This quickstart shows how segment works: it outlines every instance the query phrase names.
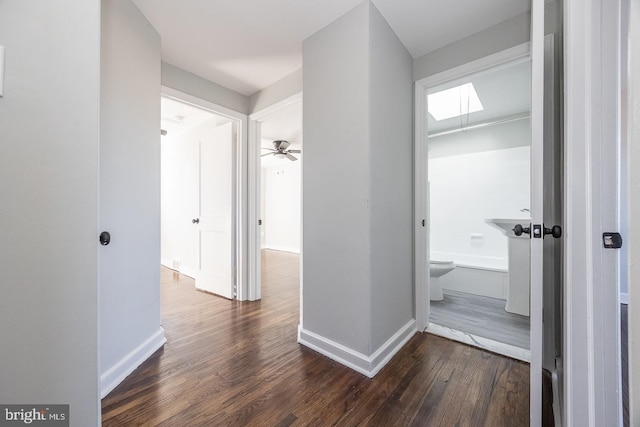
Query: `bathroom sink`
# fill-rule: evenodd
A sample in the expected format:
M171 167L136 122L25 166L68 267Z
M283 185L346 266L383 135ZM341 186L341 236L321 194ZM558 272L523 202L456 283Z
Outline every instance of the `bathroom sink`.
M498 219L493 218L489 219L485 219L485 223L486 223L496 228L502 232L505 236L512 238L520 238L529 239L529 235L525 234L521 236L516 236L513 231L514 225L520 224L524 227L529 227L531 220L529 219Z
M530 227L531 220L526 218L522 219L486 219L485 222L501 231L508 239L508 292L505 310L509 312L526 316L530 316L530 235L524 233L520 236L515 235L513 229L518 223L524 227Z

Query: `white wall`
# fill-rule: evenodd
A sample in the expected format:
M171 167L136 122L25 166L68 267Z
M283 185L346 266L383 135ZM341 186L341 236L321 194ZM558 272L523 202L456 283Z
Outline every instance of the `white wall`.
M297 94L302 91L302 75L303 77L302 67L269 86L254 94L249 99L249 112L252 113L259 111Z
M303 305L300 341L367 375L373 375L415 330L413 319L412 246L412 173L410 165L412 152L412 58L368 0L303 42L305 162L303 172ZM394 148L393 156L389 155L389 146Z
M414 80L418 80L492 54L527 42L530 38L530 28L531 18L529 12L503 22L478 33L455 42L417 58L414 61ZM558 32L561 22L562 11L559 1L551 1L545 3L545 34Z
M173 260L178 261L179 265L178 270L187 275L194 277L198 268L198 237L197 230L191 221L199 216L199 142L210 135L219 124L219 117L212 117L194 128L176 137L163 139L161 162L161 186L162 190L161 205L161 257L163 265L174 269Z
M369 261L370 233L369 214L370 210L369 117L369 58L368 54L369 36L368 3L365 2L303 42L303 115L305 146L305 165L303 171L303 319L302 328L364 354L371 354L370 321L371 275Z
M262 218L263 222L262 229L263 233L262 244L263 248L299 253L301 244L300 236L301 226L300 220L301 204L301 154L295 154L300 160L292 162L288 160L280 161L268 167L262 167L262 191L261 200L263 204Z
M530 128L529 119L470 130L429 139L430 227L430 249L433 258L451 260L461 264L491 268L508 269L508 253L507 238L498 230L484 221L489 218L530 218L530 214L520 210L530 208Z
M249 98L239 93L181 69L170 64L162 62L162 85L189 94L216 104L244 114L249 114Z
M64 0L56 1L0 1L0 44L6 48L4 97L0 98L0 222L0 268L2 272L0 307L0 400L3 404L52 403L70 404L71 426L99 426L99 405L97 336L98 216L100 37L100 1Z
M370 38L369 42L370 56L369 124L370 150L370 235L371 243L370 254L372 297L372 350L378 349L394 334L413 318L413 214L410 208L413 203L413 172L410 166L413 162L413 108L412 57L374 5L370 6Z
M100 210L100 228L111 233L112 243L100 249L100 285L99 289L100 329L99 347L102 395L109 391L165 342L160 315L160 133L160 37L130 0L102 1L101 85Z

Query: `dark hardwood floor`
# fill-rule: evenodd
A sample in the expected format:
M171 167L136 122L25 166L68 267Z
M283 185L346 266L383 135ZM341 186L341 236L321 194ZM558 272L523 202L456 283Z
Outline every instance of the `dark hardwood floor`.
M529 418L529 365L429 334L416 334L374 379L369 379L298 344L296 338L299 319L299 256L289 253L265 251L263 255L263 279L262 300L257 302L230 301L195 290L193 280L167 269L162 269L163 322L168 342L102 401L103 426L292 426L359 425L384 426L527 426Z

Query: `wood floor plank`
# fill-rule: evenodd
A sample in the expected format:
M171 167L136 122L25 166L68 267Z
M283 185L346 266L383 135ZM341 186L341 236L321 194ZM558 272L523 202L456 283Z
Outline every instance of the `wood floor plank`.
M374 379L367 378L297 343L297 326L299 322L299 255L284 252L263 251L262 300L254 302L231 301L195 290L193 280L168 269L162 269L162 322L168 341L164 348L155 353L101 402L103 426L365 426L473 426L528 425L529 378L526 364L428 334L416 334Z

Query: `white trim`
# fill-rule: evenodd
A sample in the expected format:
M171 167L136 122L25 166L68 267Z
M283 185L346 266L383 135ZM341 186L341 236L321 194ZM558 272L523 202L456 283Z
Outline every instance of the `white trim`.
M620 293L619 299L620 297L620 303L623 304L628 305L629 303L629 297L628 293Z
M182 267L177 271L181 274L189 277L195 280L195 279L197 276L197 270L186 267Z
M370 356L365 355L336 342L309 331L304 330L299 324L298 339L299 343L321 354L372 379L412 337L417 332L415 320L412 319L408 322L390 338L377 350Z
M427 180L428 174L427 123L426 119L427 109L427 99L426 92L428 87L424 81L415 82L415 116L414 120L415 130L414 153L414 274L415 315L416 326L419 331L423 331L427 328L430 311L429 300L430 296L429 269L429 226L428 201L429 197Z
M564 0L565 136L566 179L565 184L566 270L564 309L565 380L563 421L566 425L592 427L603 425L621 425L620 408L621 391L619 374L620 370L619 282L616 255L602 248L601 232L618 228L618 203L610 196L617 195L619 161L611 158L620 148L619 131L620 21L620 1L605 2L601 0Z
M530 43L526 42L521 44L487 56L453 68L421 79L417 81L415 85L427 88L445 83L473 74L477 74L486 71L500 69L501 66L509 66L514 64L517 60L527 61L529 57L530 47Z
M252 114L248 118L248 145L247 154L248 162L247 166L248 170L248 211L247 215L248 219L248 299L253 301L261 299L261 237L259 224L261 200L261 178L260 165L261 143L261 123L271 115L293 104L302 102L302 91ZM299 267L302 271L302 261Z
M529 60L530 43L527 42L431 76L426 77L415 82L415 111L414 124L415 128L414 155L414 271L415 318L418 330L422 331L427 328L429 316L429 258L429 248L428 227L429 227L427 178L428 174L428 156L427 145L428 133L426 117L428 108L426 95L429 88L438 85L467 76ZM425 227L421 226L424 219Z
M261 256L260 252L261 244L261 228L258 224L261 214L261 180L260 157L261 129L261 123L250 118L249 121L248 162L248 226L247 230L248 234L248 300L253 301L261 299Z
M246 232L248 199L247 198L247 154L246 149L248 141L248 116L242 113L166 86L161 86L161 96L172 98L184 103L189 103L196 106L210 110L216 114L226 117L237 123L236 129L237 135L235 147L234 183L235 189L233 196L233 242L235 255L233 259L233 269L235 276L236 299L246 300L248 291L246 252L247 248ZM190 269L188 273L184 272L187 276L196 277Z
M127 355L100 376L101 398L105 397L129 375L167 342L165 337L163 328L159 326L159 329L146 340L133 350Z
M531 138L531 162L530 166L531 174L531 201L530 210L532 224L544 224L544 70L545 61L544 54L544 0L532 0L531 25L531 108L530 112ZM530 243L530 347L531 351L530 374L530 427L538 427L542 425L542 390L543 310L543 261L544 255L543 234L535 238L532 228Z
M278 251L283 252L293 253L296 254L300 254L300 248L289 247L276 245L264 245L263 244L262 249Z
M469 333L464 332L433 323L429 323L427 330L425 332L483 349L525 362L530 362L531 354L530 350L507 344Z

